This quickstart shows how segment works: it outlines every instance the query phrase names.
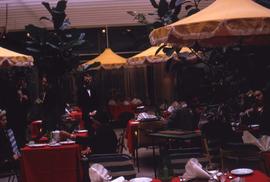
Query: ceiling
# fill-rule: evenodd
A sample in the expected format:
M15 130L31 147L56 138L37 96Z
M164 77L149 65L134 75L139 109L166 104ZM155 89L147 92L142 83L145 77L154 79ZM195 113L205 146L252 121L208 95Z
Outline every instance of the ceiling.
M66 13L70 20L72 27L90 27L113 26L129 26L136 25L137 23L132 16L126 13L128 11L136 11L139 13L153 13L157 10L151 6L150 0L68 0L67 8ZM39 17L46 16L50 17L46 9L41 4L42 0L0 0L0 27L5 26L6 12L6 4L8 7L8 23L7 27L8 31L18 31L24 29L25 25L32 24L42 27L51 27L50 22L43 20L39 22ZM203 8L207 6L215 0L202 0L199 7ZM157 17L156 15L147 15L147 20L150 22L154 22ZM56 5L57 0L47 0L52 6ZM184 16L186 13L183 7L181 12L180 17Z

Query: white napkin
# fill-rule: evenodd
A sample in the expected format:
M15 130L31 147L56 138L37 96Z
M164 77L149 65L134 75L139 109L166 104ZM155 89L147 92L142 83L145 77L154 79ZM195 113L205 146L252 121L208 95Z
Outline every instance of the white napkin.
M186 170L184 174L183 173L183 178L187 180L187 181L193 179L197 178L206 179L210 179L211 177L207 172L202 169L202 165L199 163L197 159L193 158L191 158L187 163L185 167L185 171Z
M96 163L92 165L91 166L89 169L89 175L91 182L108 182L111 178L112 177L108 174L108 170L104 168L104 166L100 164Z
M243 134L242 138L244 143L248 144L252 144L257 146L261 151L270 151L270 136L267 136L265 135L258 139L254 136L248 131L244 131Z
M124 182L125 180L126 179L122 176L119 177L109 182Z

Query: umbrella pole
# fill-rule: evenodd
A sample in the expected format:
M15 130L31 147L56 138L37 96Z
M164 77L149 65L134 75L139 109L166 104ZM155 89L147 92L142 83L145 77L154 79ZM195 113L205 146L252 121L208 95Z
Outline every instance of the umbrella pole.
M106 45L108 49L109 47L109 37L108 30L108 26L106 24Z

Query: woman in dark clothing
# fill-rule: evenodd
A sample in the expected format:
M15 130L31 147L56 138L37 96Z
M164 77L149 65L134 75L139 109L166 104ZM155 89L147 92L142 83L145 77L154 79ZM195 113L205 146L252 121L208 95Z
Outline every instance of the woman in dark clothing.
M67 132L61 131L61 134L66 136L67 138L71 138L76 140L76 143L78 143L83 146L86 146L86 149L81 152L84 154L99 154L112 153L116 153L117 147L117 137L114 131L108 123L108 116L103 112L99 111L89 112L89 114L91 126L93 130L89 131L88 132L88 139L76 137L75 135L66 133Z
M89 141L91 152L91 153L96 154L97 154L116 153L117 147L117 138L115 133L112 128L108 125L107 124L95 123L99 121L94 121L95 124L97 128L96 129L94 135L89 137L90 143Z

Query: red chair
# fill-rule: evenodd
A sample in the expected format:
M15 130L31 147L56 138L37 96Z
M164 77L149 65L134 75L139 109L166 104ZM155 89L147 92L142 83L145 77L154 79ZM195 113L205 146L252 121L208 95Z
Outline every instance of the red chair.
M31 138L34 139L42 135L42 120L35 120L37 121L33 121L30 126Z

